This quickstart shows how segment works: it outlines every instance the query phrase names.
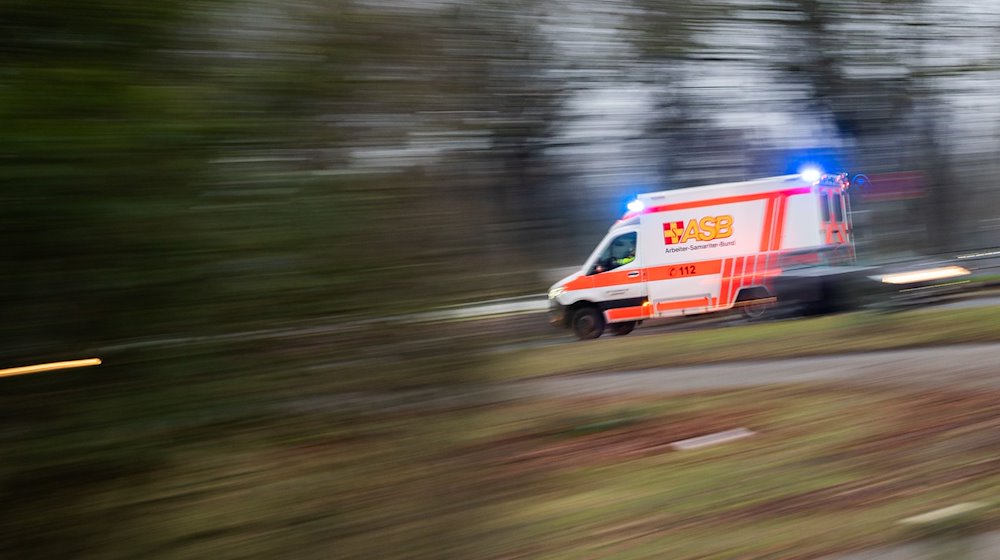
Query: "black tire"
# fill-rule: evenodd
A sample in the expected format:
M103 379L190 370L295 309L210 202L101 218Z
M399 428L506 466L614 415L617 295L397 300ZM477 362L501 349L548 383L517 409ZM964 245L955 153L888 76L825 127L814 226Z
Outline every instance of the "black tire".
M768 304L748 304L741 307L741 311L745 319L749 321L757 321L765 318L768 314Z
M595 339L599 337L603 334L605 327L605 322L602 312L596 308L588 306L578 309L574 314L572 320L572 328L576 336L581 340Z
M632 332L637 325L637 321L630 321L626 322L612 323L606 327L614 336L624 336Z

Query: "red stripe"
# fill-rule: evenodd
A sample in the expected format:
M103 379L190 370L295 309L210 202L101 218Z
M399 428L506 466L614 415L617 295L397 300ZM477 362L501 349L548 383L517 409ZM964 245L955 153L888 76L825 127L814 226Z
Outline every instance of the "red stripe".
M775 230L774 240L772 244L771 249L776 251L780 250L786 211L787 207L787 197L781 197L778 202L777 220L774 226Z
M641 213L654 213L677 210L682 210L717 205L737 203L758 200L763 200L778 196L785 197L801 194L806 194L812 192L810 187L801 187L791 189L746 195L735 196L663 205L649 208ZM635 215L630 216L626 213L626 217L631 217Z
M770 240L773 224L773 215L775 203L775 197L769 197L767 203L764 216L765 220L760 247L760 251L765 251L769 249Z

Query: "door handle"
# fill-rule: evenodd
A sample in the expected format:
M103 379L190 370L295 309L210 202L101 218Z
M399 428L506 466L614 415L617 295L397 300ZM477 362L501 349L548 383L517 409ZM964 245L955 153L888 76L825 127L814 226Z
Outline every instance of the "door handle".
M632 271L627 274L627 277L631 278L635 278L639 276L641 272L637 271Z

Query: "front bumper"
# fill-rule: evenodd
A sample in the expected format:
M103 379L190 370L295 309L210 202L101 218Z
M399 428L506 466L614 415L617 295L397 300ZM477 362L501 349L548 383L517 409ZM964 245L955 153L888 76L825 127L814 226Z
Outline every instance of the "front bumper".
M569 326L568 307L561 304L555 299L549 299L548 322L555 327L565 328Z

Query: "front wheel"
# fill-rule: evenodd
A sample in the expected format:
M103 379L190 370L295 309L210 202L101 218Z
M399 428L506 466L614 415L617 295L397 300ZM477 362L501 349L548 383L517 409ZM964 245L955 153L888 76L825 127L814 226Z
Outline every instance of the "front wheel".
M607 326L613 336L624 336L632 332L637 325L637 321L629 321L627 322L613 323Z
M596 307L583 307L574 313L572 321L572 327L575 334L580 340L596 339L602 335L605 327L605 321L602 313Z

